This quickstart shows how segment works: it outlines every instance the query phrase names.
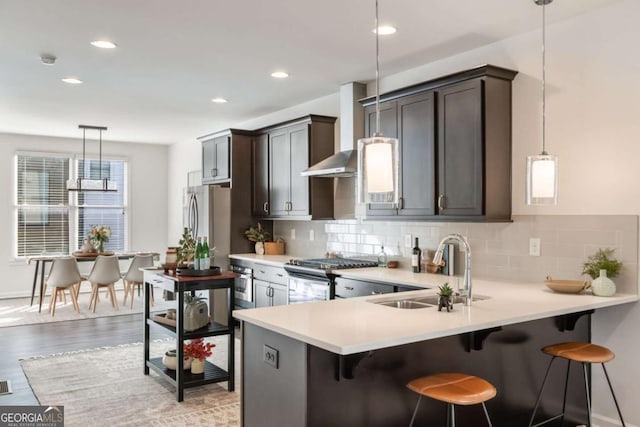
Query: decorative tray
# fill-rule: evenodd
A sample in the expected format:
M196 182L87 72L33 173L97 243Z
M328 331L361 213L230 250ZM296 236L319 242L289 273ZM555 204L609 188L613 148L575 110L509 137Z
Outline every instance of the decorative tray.
M105 251L101 253L97 252L87 252L75 251L71 254L75 257L80 258L94 258L100 255L107 256L114 255L114 252L110 251Z
M220 267L216 266L212 266L211 268L203 270L198 270L187 268L177 268L177 275L184 276L206 276L217 275L221 274Z

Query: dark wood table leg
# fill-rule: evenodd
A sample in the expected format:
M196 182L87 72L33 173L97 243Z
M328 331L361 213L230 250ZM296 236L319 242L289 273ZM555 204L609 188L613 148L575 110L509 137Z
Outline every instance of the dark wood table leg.
M36 286L37 282L38 271L40 264L40 260L36 260L34 275L33 282L31 297L30 306L34 305L33 304L35 293Z
M234 320L232 312L234 308L234 280L231 280L228 288L227 289L227 300L229 309L228 314L229 335L228 352L228 373L229 377L228 384L228 391L231 392L235 390L235 331Z

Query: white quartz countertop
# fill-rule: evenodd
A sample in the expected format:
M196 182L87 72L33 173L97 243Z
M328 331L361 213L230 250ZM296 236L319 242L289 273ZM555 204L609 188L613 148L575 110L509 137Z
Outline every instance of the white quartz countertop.
M489 296L489 299L474 301L470 308L456 303L452 312L438 311L436 306L419 309L400 309L370 303L375 300L403 299L437 293L437 288L390 294L253 309L237 310L232 313L236 318L335 353L344 355L400 345L489 328L638 301L638 295L618 294L612 297L597 297L587 292L580 294L560 294L547 289L544 283L510 283L473 279L473 294ZM409 272L401 269L371 269L344 270L340 272L344 277L415 286L433 287L453 278L444 276Z
M246 253L242 254L230 254L229 258L241 259L243 260L281 267L292 259L299 258L294 256L288 255L258 255L254 253Z

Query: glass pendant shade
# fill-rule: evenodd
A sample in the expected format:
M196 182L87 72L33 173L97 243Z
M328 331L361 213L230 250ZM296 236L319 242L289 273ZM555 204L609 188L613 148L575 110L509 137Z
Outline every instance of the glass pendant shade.
M77 179L71 179L67 180L67 190L70 191L87 192L91 191L100 192L113 192L117 191L117 182L104 179L95 179L79 178Z
M539 155L527 157L526 197L526 203L529 205L553 205L557 204L558 187L558 158L543 152Z
M399 143L398 139L381 136L375 136L358 140L358 203L377 203L398 204L399 162Z

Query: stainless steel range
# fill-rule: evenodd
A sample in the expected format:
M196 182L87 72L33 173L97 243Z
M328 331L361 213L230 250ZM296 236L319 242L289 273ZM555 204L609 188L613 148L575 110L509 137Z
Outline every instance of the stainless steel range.
M292 259L284 267L289 276L288 284L289 290L289 304L293 304L314 301L335 299L335 283L336 271L342 269L374 267L377 266L377 262L373 261L344 258L320 258L318 259Z

